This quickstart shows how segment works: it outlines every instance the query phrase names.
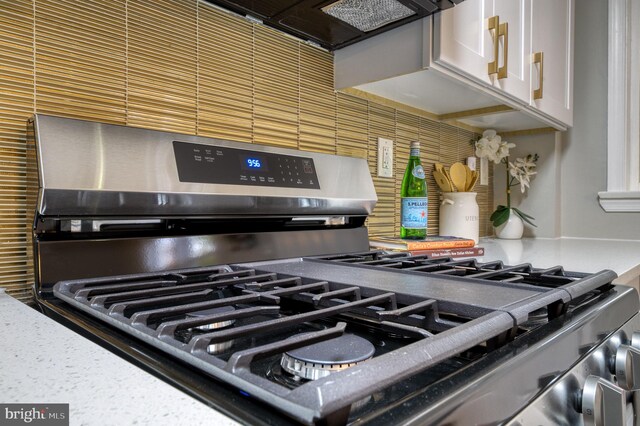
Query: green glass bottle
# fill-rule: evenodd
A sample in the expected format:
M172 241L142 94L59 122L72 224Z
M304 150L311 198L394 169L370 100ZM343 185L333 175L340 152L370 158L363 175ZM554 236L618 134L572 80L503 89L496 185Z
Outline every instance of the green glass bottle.
M424 239L427 234L427 214L428 208L427 189L424 170L420 161L420 143L414 140L410 147L410 158L403 179L401 189L401 222L400 237L404 239Z

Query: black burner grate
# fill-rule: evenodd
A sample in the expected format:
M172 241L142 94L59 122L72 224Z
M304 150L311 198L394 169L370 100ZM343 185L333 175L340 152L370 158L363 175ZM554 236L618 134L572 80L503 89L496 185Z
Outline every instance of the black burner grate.
M560 266L543 269L535 268L529 263L512 266L506 266L502 261L496 261L481 263L474 259L462 259L444 258L432 259L425 255L411 255L410 253L398 252L373 251L344 255L318 257L314 259L354 265L395 269L409 271L497 281L508 283L521 283L553 288L568 284L583 278L589 274L568 273Z
M445 362L457 365L472 361L459 357L462 352L478 356L513 339L533 314L545 309L549 316L562 313L573 298L607 285L616 275L609 272L591 275L566 273L560 268L540 270L526 265L506 266L498 262L482 264L471 261L434 260L376 252L308 259L299 263L306 267L320 266L318 274L328 276L330 269L343 278L323 280L307 272L294 275L277 271L279 267L289 271L294 264L274 263L261 268L226 265L156 274L144 274L62 282L55 285L54 294L72 305L273 406L299 421L313 423L319 420L343 423L353 404L359 404L374 392L381 391ZM552 285L559 288L519 291L513 302L503 307L466 303L354 284L359 275L349 279L333 266L337 263L351 270L359 268L390 271L400 290L403 276L433 276L445 278L446 284L468 279L484 289L498 284L506 286L537 283L542 287ZM357 334L377 343L373 358L318 380L305 382L293 388L271 379L268 372L284 353L338 337L346 332ZM203 326L220 323L231 324L223 328L199 330ZM421 281L427 287L436 282Z

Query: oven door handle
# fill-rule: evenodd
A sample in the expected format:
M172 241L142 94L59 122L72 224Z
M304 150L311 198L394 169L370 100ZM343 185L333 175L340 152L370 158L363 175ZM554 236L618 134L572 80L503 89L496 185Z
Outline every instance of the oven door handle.
M114 220L92 220L92 232L100 232L103 226L116 225L131 226L140 225L161 224L163 220L159 219L145 219L123 220Z

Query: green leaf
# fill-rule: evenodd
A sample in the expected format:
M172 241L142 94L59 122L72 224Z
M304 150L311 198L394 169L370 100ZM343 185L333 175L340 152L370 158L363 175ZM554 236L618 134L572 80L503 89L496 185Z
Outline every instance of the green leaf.
M535 218L529 215L514 207L513 209L522 217L524 218L525 217L530 219L535 220Z
M520 216L523 221L534 227L537 227L537 225L527 218L526 218L522 216Z
M494 221L502 211L507 210L507 207L502 205L498 205L496 209L492 214L490 217L490 221Z
M497 209L495 213L495 218L492 219L493 227L497 227L501 225L507 221L509 217L509 209L503 209L499 211ZM493 214L492 217L494 216Z
M519 210L514 208L514 212L525 222L535 227L538 227L528 218L530 218L534 220L536 219L532 217L523 213Z

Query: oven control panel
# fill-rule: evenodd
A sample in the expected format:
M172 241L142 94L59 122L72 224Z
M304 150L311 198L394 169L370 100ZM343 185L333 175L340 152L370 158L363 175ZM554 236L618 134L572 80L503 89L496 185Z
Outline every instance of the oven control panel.
M314 162L312 158L218 146L173 141L173 145L180 182L243 185L320 189Z

